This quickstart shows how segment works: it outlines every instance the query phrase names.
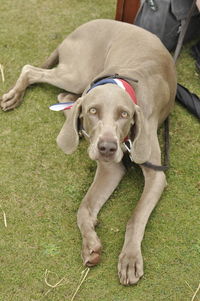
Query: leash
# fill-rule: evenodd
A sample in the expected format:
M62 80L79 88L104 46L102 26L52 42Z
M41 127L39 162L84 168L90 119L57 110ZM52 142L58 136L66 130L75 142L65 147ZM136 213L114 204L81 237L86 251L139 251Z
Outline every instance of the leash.
M161 166L157 166L153 165L149 162L145 162L144 164L141 165L160 171L166 171L169 167L170 157L170 153L169 148L170 150L169 133L169 115L166 120L164 122L164 164ZM196 1L194 0L193 1L191 8L187 17L184 21L183 19L181 25L181 30L179 36L176 48L173 57L175 64L179 55L183 44L184 38L186 34L190 21L195 9L196 5Z
M164 130L163 134L164 144L164 161L163 165L157 165L150 163L152 162L147 161L139 165L152 169L156 171L166 171L169 167L170 156L170 152L169 134L169 117L167 117L167 118L164 122ZM131 150L132 143L130 139L129 139L124 142L124 145L127 150L129 154L128 157L125 153L123 160L122 160L125 167L128 169L133 166L135 166L135 164L131 158L130 154Z
M175 64L180 53L183 43L187 30L188 29L191 18L196 8L196 0L193 0L193 2L189 12L187 16L184 20L181 21L181 27L179 36L176 48L173 57Z
M186 19L181 21L181 29L178 40L176 48L173 57L175 64L180 53L183 43L191 18L195 10L196 6L196 2L197 1L193 0L192 6ZM169 115L166 120L164 122L164 164L162 167L162 169L158 169L158 170L162 170L164 171L168 169L169 168L170 156L170 152L169 131L169 119L170 121ZM153 167L153 169L157 170L157 168L158 167Z
M170 121L169 115L166 120L164 122L164 164L161 166L154 165L149 162L146 162L141 165L151 168L155 170L161 171L165 171L169 168L170 160L170 154L169 127L169 119ZM193 0L192 6L186 19L181 21L181 29L178 40L176 48L173 57L175 64L177 60L181 50L186 33L192 16L195 10L196 6L196 2L197 1Z
M169 168L170 158L170 153L169 132L169 117L167 117L167 118L164 122L164 136L163 134L164 142L164 164L160 166L155 165L150 163L151 162L146 162L143 164L142 165L158 171L165 171Z

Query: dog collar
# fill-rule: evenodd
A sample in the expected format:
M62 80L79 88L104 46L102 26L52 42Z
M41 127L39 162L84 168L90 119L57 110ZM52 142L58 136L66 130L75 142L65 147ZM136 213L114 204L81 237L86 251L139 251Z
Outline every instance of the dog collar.
M74 104L74 102L66 102L62 103L57 103L50 106L49 107L50 110L55 111L59 111L71 109Z
M133 88L128 82L123 79L117 78L108 78L110 77L99 80L93 83L89 89L88 89L86 93L87 93L94 88L98 86L104 85L107 84L114 84L118 86L127 92L131 98L134 103L137 104L137 100L135 92Z
M123 77L124 79L120 78L121 77L117 74L113 75L115 76L108 76L104 78L98 79L93 82L90 87L87 91L86 93L87 93L94 88L101 85L108 84L114 84L118 86L127 92L131 98L134 104L137 104L137 101L136 94L133 88L125 79L130 80L130 81L139 82L135 79L134 79L127 77ZM50 106L49 107L50 110L56 111L67 110L72 108L72 106L76 103L70 102L65 102L63 103L57 103Z

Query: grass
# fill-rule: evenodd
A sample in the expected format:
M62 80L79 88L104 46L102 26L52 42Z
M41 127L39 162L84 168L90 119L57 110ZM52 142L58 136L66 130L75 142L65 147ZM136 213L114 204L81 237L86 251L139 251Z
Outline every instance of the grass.
M92 180L95 170L95 162L90 161L86 153L87 145L83 140L77 152L69 156L64 155L56 146L55 139L64 121L62 114L49 111L48 106L55 102L59 89L46 85L38 85L28 89L24 103L17 109L8 113L0 112L0 139L1 143L0 168L1 189L0 194L0 301L33 301L38 300L61 301L69 301L77 286L83 268L80 256L81 238L76 223L76 213L80 203ZM167 171L168 185L148 224L142 246L145 266L145 275L136 287L124 287L119 284L117 276L117 261L123 242L126 222L141 193L143 184L142 174L138 168L126 175L121 183L99 215L99 225L97 230L104 247L101 264L90 271L75 299L79 301L163 301L190 301L199 283L200 242L199 237L199 125L198 120L177 103L171 118L171 169ZM26 64L40 65L44 60L65 36L80 24L95 18L114 18L115 14L116 1L112 0L97 1L75 0L46 1L42 0L1 0L0 53L0 64L4 65L5 83L0 82L0 95L12 86L19 74L21 67ZM190 55L190 44L183 50L177 66L179 82L200 96L199 75L195 72L194 61ZM68 280L47 294L49 288L45 283L45 270L51 271L47 280L53 285L64 277ZM199 292L194 301L200 300ZM5 214L7 223L5 228Z

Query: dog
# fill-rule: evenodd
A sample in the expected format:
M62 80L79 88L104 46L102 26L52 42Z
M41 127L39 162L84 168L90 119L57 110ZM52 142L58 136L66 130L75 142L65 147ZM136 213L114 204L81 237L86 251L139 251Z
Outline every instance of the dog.
M67 91L58 95L58 100L65 106L66 101L72 103L70 109L64 111L67 118L57 138L58 145L66 154L70 154L77 149L79 142L79 131L89 141L88 153L90 158L97 161L97 168L94 180L83 200L77 213L77 223L83 238L82 255L84 265L93 266L99 263L102 245L95 231L98 213L119 183L126 171L122 161L124 153L128 152L132 161L141 167L145 181L143 192L130 219L127 224L123 248L119 257L118 272L120 283L124 285L136 284L143 275L143 260L141 252L141 245L146 225L150 215L157 203L166 185L166 177L162 170L154 170L151 166L161 166L161 154L157 134L158 127L164 122L173 108L177 85L175 67L172 57L157 37L151 33L134 25L112 20L94 20L82 25L69 35L48 58L41 69L29 65L25 65L14 87L7 93L2 96L1 103L2 110L6 111L14 108L19 105L28 86L37 83L48 83Z

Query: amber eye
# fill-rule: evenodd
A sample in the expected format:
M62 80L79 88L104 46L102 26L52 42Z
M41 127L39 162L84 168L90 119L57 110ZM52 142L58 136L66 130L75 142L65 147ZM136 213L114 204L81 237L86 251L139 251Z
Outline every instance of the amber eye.
M89 114L95 115L97 112L96 108L90 108L89 112L91 113Z
M125 111L124 110L121 114L121 115L122 118L126 118L130 115Z

